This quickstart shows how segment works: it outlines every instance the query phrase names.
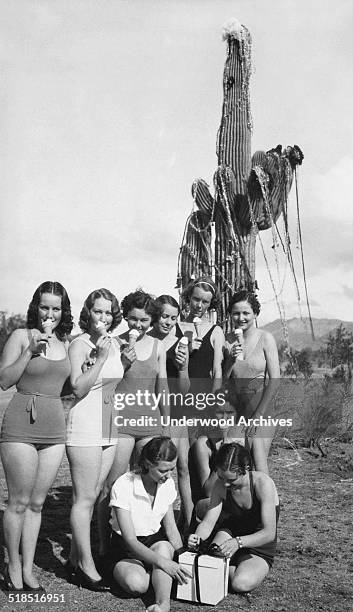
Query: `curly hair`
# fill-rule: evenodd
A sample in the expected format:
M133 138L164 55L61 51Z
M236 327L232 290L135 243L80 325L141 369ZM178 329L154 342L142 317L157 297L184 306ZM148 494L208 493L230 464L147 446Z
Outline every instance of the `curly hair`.
M218 309L220 302L220 294L218 289L211 277L207 276L203 276L189 282L185 289L183 290L182 295L182 299L184 304L189 304L194 288L198 287L205 291L212 293L212 297L210 305L210 309Z
M161 317L163 309L163 306L168 305L169 305L174 308L177 309L178 315L180 314L180 307L177 301L172 296L164 294L156 298L155 303L155 319L154 323L156 321Z
M228 314L231 314L234 304L241 302L247 302L250 306L252 308L253 312L256 316L260 314L261 306L256 296L253 292L245 290L240 290L232 295L227 310Z
M41 296L46 293L55 295L61 297L61 308L62 310L60 322L55 329L55 333L60 340L64 340L70 333L73 327L73 318L71 312L71 304L66 290L59 282L51 281L45 281L37 288L28 307L27 316L27 328L32 329L38 327L38 308L41 300Z
M130 311L134 308L144 310L150 317L151 315L152 322L155 322L157 314L155 300L150 294L146 293L140 288L124 297L121 303L123 313L123 317L126 319Z
M96 300L100 298L103 298L111 302L111 309L113 318L110 330L115 329L120 323L122 319L122 315L119 303L116 297L113 293L108 290L104 288L100 288L91 292L86 299L83 306L80 314L79 323L80 328L85 332L89 331L90 319L90 312L93 307Z
M215 467L224 471L228 471L233 472L238 471L242 474L245 474L247 470L250 470L252 466L251 456L248 450L243 446L235 442L231 443L223 444L216 453L215 460Z
M175 445L169 437L162 436L151 439L142 449L138 462L138 467L136 471L145 474L148 472L148 468L146 464L147 460L150 464L156 465L160 461L172 462L177 456L177 449Z

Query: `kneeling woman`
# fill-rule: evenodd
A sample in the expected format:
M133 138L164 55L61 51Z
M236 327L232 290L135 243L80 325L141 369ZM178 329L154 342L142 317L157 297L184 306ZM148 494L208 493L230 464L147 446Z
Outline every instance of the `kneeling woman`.
M113 566L113 577L124 590L136 596L147 592L151 578L155 593L155 603L148 608L149 612L168 612L170 608L170 594L173 578L180 583L186 582L189 575L179 564L173 561L174 551L183 545L174 520L173 505L177 495L174 483L170 476L176 465L177 451L172 441L165 436L151 439L143 448L139 460L139 470L135 472L128 472L116 480L112 488L110 505L112 509L112 530L110 556Z
M208 539L212 532L216 532L212 542L218 545L222 554L230 559L230 585L235 592L248 592L260 585L268 573L273 563L276 548L277 532L277 524L279 513L279 500L274 482L267 474L251 470L251 459L248 450L236 443L224 444L217 453L215 463L218 478L213 487L209 509L194 534L190 535L188 544L190 548L196 547L200 539Z

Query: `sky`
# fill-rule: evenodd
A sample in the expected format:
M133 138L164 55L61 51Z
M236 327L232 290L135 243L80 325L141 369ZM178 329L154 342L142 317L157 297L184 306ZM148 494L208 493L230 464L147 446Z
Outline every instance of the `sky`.
M35 288L44 280L59 280L68 290L76 319L85 298L95 288L106 286L120 298L140 285L154 294L169 293L175 296L177 259L186 218L192 209L191 184L196 177L204 178L210 185L217 166L215 145L222 107L222 78L227 45L222 40L222 27L234 17L249 28L253 41L252 53L253 71L250 88L253 119L252 152L298 143L306 156L298 172L299 201L308 287L312 316L353 320L352 230L353 226L352 41L353 5L351 0L237 0L15 0L0 0L0 236L0 310L25 313ZM306 314L304 303L299 306L292 279L281 255L272 248L271 230L260 233L269 261L269 266L287 318ZM261 325L279 317L267 269L258 244L256 270L262 305ZM304 294L297 241L295 192L292 188L289 202L292 244L303 303ZM276 252L279 259L279 275L276 268Z

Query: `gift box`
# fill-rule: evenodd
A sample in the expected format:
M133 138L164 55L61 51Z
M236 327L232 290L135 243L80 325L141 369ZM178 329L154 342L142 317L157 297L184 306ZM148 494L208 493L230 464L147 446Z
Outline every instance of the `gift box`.
M184 552L179 557L179 564L183 566L192 576L186 584L178 585L177 592L177 598L179 599L198 602L204 604L216 605L228 594L229 558L211 556L207 554L198 554L191 552Z

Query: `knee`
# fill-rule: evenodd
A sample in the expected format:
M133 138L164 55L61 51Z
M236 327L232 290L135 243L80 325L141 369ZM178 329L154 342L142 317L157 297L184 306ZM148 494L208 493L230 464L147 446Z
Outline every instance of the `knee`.
M11 498L10 496L8 503L8 508L10 512L13 512L17 514L24 514L29 506L30 504L30 498L28 497L15 497Z
M45 499L38 498L36 499L31 499L28 506L30 510L34 513L41 513L44 503Z
M247 574L243 573L238 575L235 574L231 581L231 586L234 592L245 593L253 590L257 584L251 576Z
M162 556L169 558L173 558L174 552L174 550L172 546L169 542L165 541L161 541L153 545L153 551Z
M129 571L128 575L124 579L123 584L123 588L132 594L137 596L147 592L149 585L149 575L144 575L139 572L133 571ZM121 584L121 580L118 580L120 584Z
M94 505L97 497L96 493L93 489L92 491L88 491L77 493L78 492L73 493L73 505L77 507L78 506L79 506L86 509L91 509Z

